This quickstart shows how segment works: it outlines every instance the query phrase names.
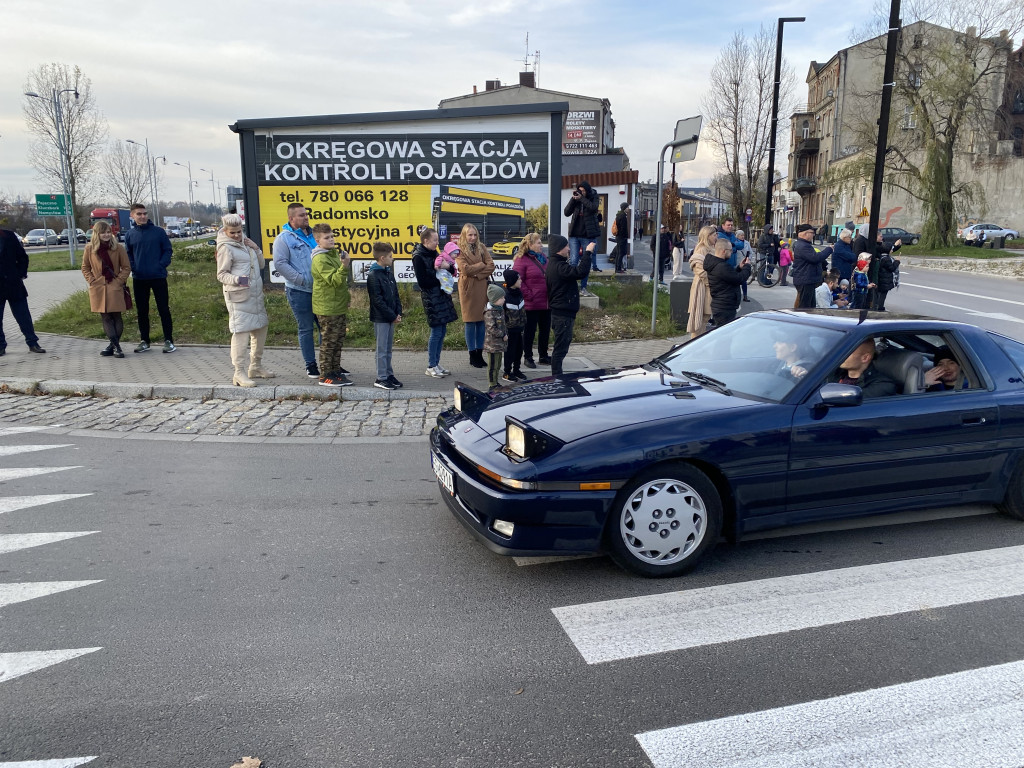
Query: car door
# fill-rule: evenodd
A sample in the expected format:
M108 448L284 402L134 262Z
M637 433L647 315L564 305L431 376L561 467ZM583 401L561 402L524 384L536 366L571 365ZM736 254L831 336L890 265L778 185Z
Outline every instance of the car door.
M787 481L787 512L794 521L908 508L960 503L965 492L990 482L1000 465L995 449L999 433L999 412L988 389L980 387L961 391L933 392L865 399L860 406L825 408L815 405L816 394L795 409Z

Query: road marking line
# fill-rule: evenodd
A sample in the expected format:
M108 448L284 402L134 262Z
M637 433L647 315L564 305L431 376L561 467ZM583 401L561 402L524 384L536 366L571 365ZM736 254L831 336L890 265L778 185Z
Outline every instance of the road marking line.
M0 437L4 437L8 436L35 432L54 428L52 427L28 426L12 426L10 427L0 427Z
M81 468L81 466L64 466L62 467L43 467L21 468L6 468L0 469L0 482L4 482L56 472L73 469Z
M75 768L97 759L97 755L96 756L82 757L56 759L52 760L30 761L6 762L0 763L0 768Z
M934 291L982 299L988 301L1012 304L1020 306L1024 306L1024 302L981 295L977 294L954 290L901 282L899 285L908 287Z
M91 493L83 494L59 494L22 496L0 497L0 514L4 513L51 503L74 499L94 495Z
M554 614L587 663L593 664L927 609L1024 595L1024 569L1020 568L1024 546L1011 547L824 571L655 595L554 608Z
M84 531L80 532L63 532L16 534L0 534L0 554L4 554L25 549L97 533L100 531Z
M635 736L656 768L687 765L715 768L823 768L928 766L932 768L1015 768L1024 764L1024 662L1014 662L800 704L644 733Z
M1004 313L983 312L946 303L922 299L921 302L960 310L970 315L1013 322L1024 323L1023 319Z
M103 580L88 580L84 581L23 582L15 583L0 583L0 608L10 605L98 583Z
M101 650L101 647L7 653L0 653L0 683L5 682L59 663Z
M51 445L16 445L0 446L0 457L11 456L26 453L46 450L58 448L73 447L73 444L55 444Z

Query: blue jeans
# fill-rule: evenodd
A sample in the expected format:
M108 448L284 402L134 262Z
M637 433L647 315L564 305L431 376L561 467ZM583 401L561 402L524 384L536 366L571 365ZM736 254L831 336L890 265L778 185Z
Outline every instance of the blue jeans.
M480 350L483 349L486 331L485 322L486 321L465 322L465 327L464 332L468 351Z
M431 326L428 344L428 367L432 368L439 365L440 357L446 332L447 325Z
M570 253L569 263L574 267L578 265L583 252L589 244L596 243L596 239L569 237ZM589 278L589 270L588 274L583 277L580 284L581 290L585 290L588 284ZM591 268L596 258L596 250L591 259Z
M286 297L297 322L298 330L298 339L301 353L307 365L316 362L313 335L313 330L315 321L312 306L312 293L286 287Z
M0 298L0 350L6 350L7 343L3 329L3 317L5 304L9 304L13 315L29 347L38 345L39 339L34 331L34 327L29 308L27 298L12 300Z

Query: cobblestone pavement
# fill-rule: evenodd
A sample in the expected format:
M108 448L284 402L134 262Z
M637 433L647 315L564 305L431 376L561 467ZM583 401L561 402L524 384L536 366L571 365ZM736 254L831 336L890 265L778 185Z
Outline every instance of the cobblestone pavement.
M449 405L444 397L390 401L239 401L217 400L92 398L71 396L0 394L0 422L58 427L65 431L85 430L106 432L110 436L158 436L163 438L229 441L260 441L270 438L277 440L290 438L307 442L327 442L339 439L420 437L428 434L438 413Z

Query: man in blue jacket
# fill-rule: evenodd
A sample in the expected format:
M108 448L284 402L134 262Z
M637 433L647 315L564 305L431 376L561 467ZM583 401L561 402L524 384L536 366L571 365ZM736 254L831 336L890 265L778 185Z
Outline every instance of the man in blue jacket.
M150 293L152 292L161 321L164 342L162 352L167 353L174 352L172 317L170 311L167 278L167 269L172 259L172 246L165 231L149 221L146 206L137 203L131 206L130 214L134 223L125 236L125 245L132 272L134 293L141 342L134 351L140 353L150 349L150 328L149 309Z
M313 334L315 320L312 307L313 278L312 273L312 250L317 247L309 222L308 212L302 203L290 203L287 209L288 223L282 226L280 234L275 238L272 249L274 270L284 277L286 297L297 323L300 351L304 360L307 376L318 379L320 374L316 361Z

